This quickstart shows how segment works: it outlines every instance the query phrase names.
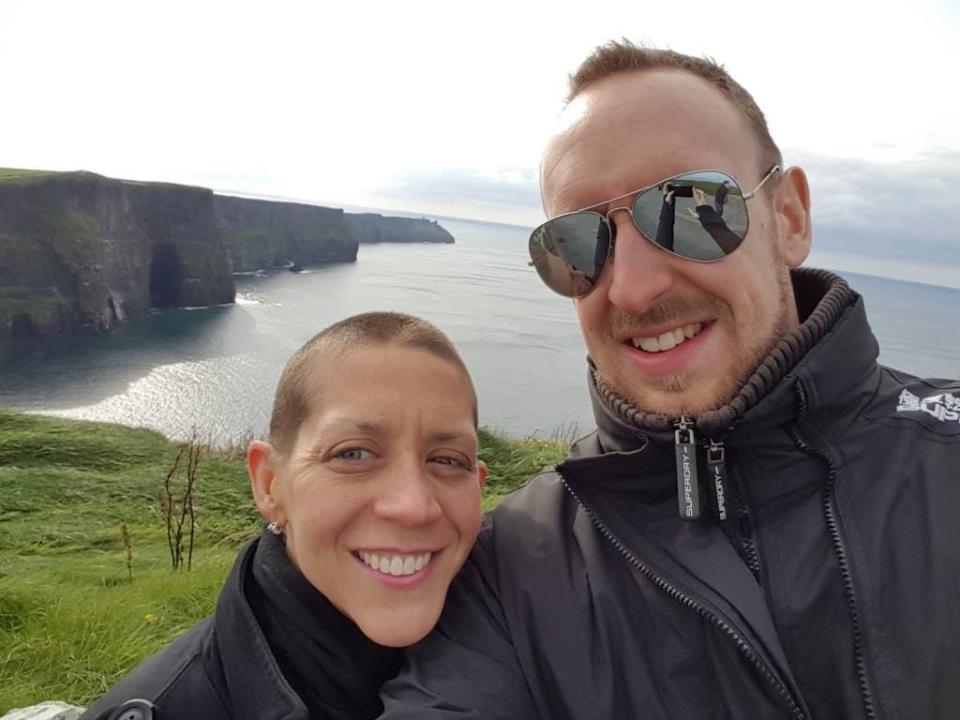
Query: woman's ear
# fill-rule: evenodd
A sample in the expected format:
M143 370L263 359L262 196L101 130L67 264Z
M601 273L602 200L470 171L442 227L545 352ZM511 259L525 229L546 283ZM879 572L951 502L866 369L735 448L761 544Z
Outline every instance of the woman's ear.
M483 488L487 479L488 473L488 468L485 462L481 460L477 460L477 472L479 483L480 488Z
M274 466L279 458L276 450L270 443L258 440L250 443L247 452L247 467L254 501L264 519L270 522L276 522L282 526L286 523L285 511L275 494L275 482L276 478Z
M791 167L784 171L783 176L774 193L773 204L779 231L780 254L783 261L790 268L800 267L809 254L812 242L812 227L810 210L811 206L809 189L805 173L800 167Z

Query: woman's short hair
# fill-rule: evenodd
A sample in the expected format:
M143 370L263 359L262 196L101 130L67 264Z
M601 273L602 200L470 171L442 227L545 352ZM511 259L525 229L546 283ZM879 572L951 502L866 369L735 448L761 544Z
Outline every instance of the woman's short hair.
M393 345L420 349L448 362L462 372L471 393L474 426L478 422L476 394L468 370L450 339L434 325L420 318L396 312L371 312L352 316L331 325L307 341L287 362L277 386L269 430L269 440L281 452L289 451L301 426L311 411L309 395L317 389L311 387L311 370L319 363L331 362L351 350L370 345Z

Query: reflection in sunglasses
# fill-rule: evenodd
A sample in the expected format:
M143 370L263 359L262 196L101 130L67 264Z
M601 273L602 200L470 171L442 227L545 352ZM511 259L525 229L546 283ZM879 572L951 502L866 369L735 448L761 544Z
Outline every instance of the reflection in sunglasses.
M737 249L747 235L749 223L746 204L780 168L775 164L752 190L745 194L731 176L721 171L708 170L685 173L596 205L550 219L531 233L529 248L532 264L548 287L567 297L582 297L593 288L609 259L616 227L609 217L619 210L626 210L640 234L656 246L681 258L701 262L710 262L722 259ZM615 207L604 215L592 209L610 204L633 195L631 208Z

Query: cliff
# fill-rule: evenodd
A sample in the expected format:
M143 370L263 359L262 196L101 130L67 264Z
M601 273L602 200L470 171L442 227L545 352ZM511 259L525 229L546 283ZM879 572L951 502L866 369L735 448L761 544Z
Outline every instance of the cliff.
M200 306L233 302L235 293L232 273L279 267L355 261L359 242L454 242L453 237L434 221L347 213L342 210L303 204L215 195L209 189L161 183L143 183L112 179L86 172L54 173L0 169L0 345L16 340L108 330L153 308Z
M212 191L201 188L155 183L137 183L114 180L86 172L0 176L0 341L105 330L146 312L151 307L209 305L233 301L234 289L229 258L215 228Z
M378 214L366 213L358 214L346 213L345 217L347 227L360 243L407 243L416 242L455 243L453 236L435 221L422 218L385 217Z
M250 271L294 264L302 266L333 262L348 262L356 260L358 243L345 223L343 210L288 202L280 202L215 195L214 203L219 231L231 254L234 272Z

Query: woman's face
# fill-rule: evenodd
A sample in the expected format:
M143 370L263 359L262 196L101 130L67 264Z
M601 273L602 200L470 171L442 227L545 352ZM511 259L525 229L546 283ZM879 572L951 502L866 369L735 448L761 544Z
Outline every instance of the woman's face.
M474 544L481 520L480 493L487 468L476 459L477 441L473 418L473 395L461 369L425 350L391 345L363 346L340 357L333 368L317 368L313 385L319 389L309 399L313 412L302 425L292 449L284 456L265 443L254 443L249 451L250 470L257 502L265 517L284 526L288 554L306 578L373 641L386 646L408 646L430 632L440 616L448 586Z

